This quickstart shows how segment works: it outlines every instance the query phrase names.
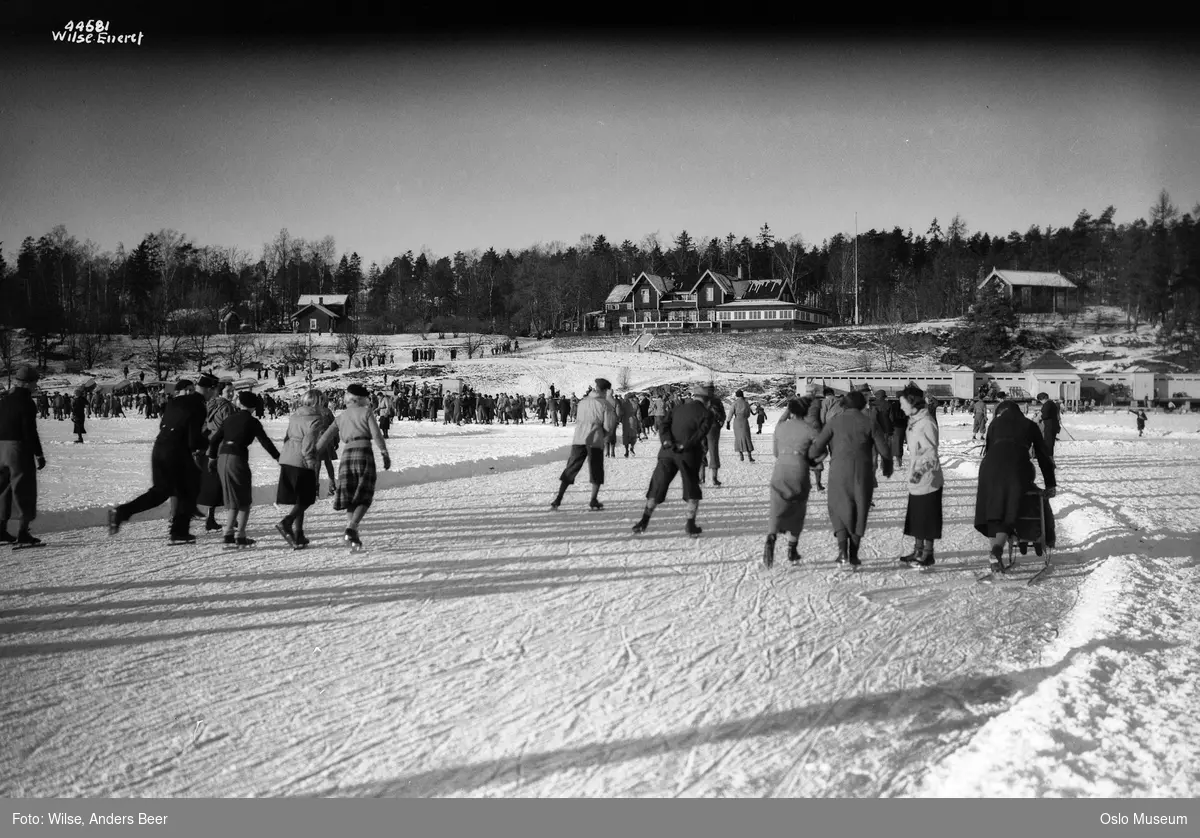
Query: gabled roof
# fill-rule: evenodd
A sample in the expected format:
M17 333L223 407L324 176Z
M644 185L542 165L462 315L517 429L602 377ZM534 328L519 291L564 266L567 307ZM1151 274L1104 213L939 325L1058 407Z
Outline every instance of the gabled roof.
M620 284L613 287L604 303L619 303L625 301L629 296L634 285L628 284Z
M1051 272L1018 271L1010 270L992 270L994 271L978 284L981 289L992 277L998 277L1011 286L1020 287L1046 287L1068 289L1074 289L1078 286L1059 274Z
M299 295L297 303L298 309L308 305L333 305L345 307L348 301L348 295L312 294Z
M734 279L726 275L718 273L709 269L704 272L696 281L690 290L694 292L700 283L707 277L711 277L718 286L727 294L733 295L734 291Z
M343 315L337 314L324 306L314 303L310 303L301 307L292 315L290 319L295 319L309 309L315 309L334 319L342 319Z
M1056 352L1047 352L1031 363L1026 368L1026 370L1039 371L1062 371L1077 372L1078 370Z
M634 282L631 288L635 286L644 279L661 295L665 295L674 290L674 282L670 279L643 272Z

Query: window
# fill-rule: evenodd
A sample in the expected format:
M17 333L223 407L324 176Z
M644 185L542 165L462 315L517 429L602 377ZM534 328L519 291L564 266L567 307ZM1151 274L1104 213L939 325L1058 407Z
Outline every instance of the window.
M734 314L734 320L742 320L746 319L746 311L736 311L732 314Z
M776 319L777 312L773 310L769 310L764 312L765 319Z
M310 326L310 331L318 331L318 319L314 317L315 318L310 318L309 322Z
M710 286L705 288L705 298L704 296L706 302L712 302L714 298L713 288Z
M643 304L650 304L650 289L642 289L641 294Z

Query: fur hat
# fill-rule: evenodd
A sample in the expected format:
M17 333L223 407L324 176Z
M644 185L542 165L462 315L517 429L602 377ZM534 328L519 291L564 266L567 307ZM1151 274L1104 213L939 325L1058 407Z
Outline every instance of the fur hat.
M357 383L352 383L346 387L346 394L362 398L365 398L369 396L367 389L361 384Z
M31 365L26 364L18 367L14 375L15 379L20 382L31 383L35 382L39 379L39 375L36 369Z
M599 378L595 379L595 388L602 391L608 391L612 389L612 386L610 381L604 378Z
M258 407L261 403L261 398L251 391L248 390L238 393L238 402L243 407L253 409Z

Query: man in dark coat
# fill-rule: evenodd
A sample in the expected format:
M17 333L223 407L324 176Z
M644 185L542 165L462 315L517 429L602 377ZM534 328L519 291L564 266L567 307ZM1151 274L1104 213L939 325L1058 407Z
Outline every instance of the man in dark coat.
M686 532L693 537L699 535L702 529L694 523L702 493L699 481L699 471L704 452L703 448L713 421L713 414L708 405L715 392L712 384L698 384L692 391L693 399L670 408L662 418L659 427L661 446L647 493L647 499L642 518L633 528L634 533L645 532L655 507L665 501L667 491L676 474L680 473L683 485L683 497L687 505Z
M1050 399L1046 393L1039 393L1037 397L1040 407L1040 414L1038 424L1040 426L1043 439L1047 452L1053 460L1056 441L1061 429L1060 411L1058 403Z
M874 473L873 458L876 453L882 461L884 478L891 478L893 467L889 441L883 433L882 426L864 413L866 399L862 391L852 391L843 398L844 410L828 421L811 446L809 456L814 460L829 451L831 465L828 486L828 508L839 550L837 560L839 564L847 562L853 567L861 564L858 554L860 542L865 530L874 490Z
M191 381L181 379L176 386L176 396L169 401L163 412L159 433L152 451L152 488L134 500L109 509L108 516L109 534L115 536L123 522L136 514L156 508L170 498L176 499L170 532L171 543L195 541L195 536L188 532L200 485L201 463L207 464L203 428L206 412L205 399L193 391Z
M714 396L710 401L709 406L713 416L713 423L706 438L705 447L705 453L700 473L700 483L704 483L706 479L706 470L711 468L713 485L718 487L722 485L718 478L718 474L721 464L719 452L719 442L721 429L728 418L722 401Z
M38 546L42 541L30 534L30 522L36 517L37 486L36 471L44 468L46 463L37 429L37 410L31 393L38 379L38 373L32 366L23 365L14 373L15 385L10 392L0 397L0 542L11 543L15 541L18 546ZM12 516L14 499L20 512L18 534L15 539L8 533L7 522Z
M1005 401L997 406L985 440L985 455L980 466L973 526L982 534L992 539L991 563L994 570L1003 570L1004 547L1015 530L1025 494L1036 488L1034 471L1029 452L1032 447L1046 485L1045 498L1055 497L1056 489L1055 466L1036 424L1024 416L1015 402ZM1045 540L1047 546L1054 546L1053 516L1047 514ZM1049 513L1048 504L1043 503L1043 511Z

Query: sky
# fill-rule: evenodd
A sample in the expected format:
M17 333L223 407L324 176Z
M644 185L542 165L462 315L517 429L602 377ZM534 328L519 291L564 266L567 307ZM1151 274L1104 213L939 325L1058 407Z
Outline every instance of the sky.
M897 227L922 235L936 216L944 230L956 212L972 231L1003 235L1035 225L1069 225L1082 209L1097 215L1111 203L1119 223L1146 216L1161 188L1186 212L1200 201L1200 60L1175 48L1098 43L1066 45L874 38L837 40L674 38L469 38L421 43L372 40L251 45L217 37L181 50L154 48L152 31L140 48L44 44L48 35L34 35L0 59L6 90L0 106L0 242L10 260L25 236L39 237L57 224L107 250L134 247L149 231L176 228L198 245L236 246L256 257L281 228L307 240L333 235L339 254L356 251L366 264L426 248L439 256L489 247L517 249L603 233L614 244L657 233L665 247L683 229L700 241L730 233L754 237L765 222L780 240L799 234L811 246L836 234Z

